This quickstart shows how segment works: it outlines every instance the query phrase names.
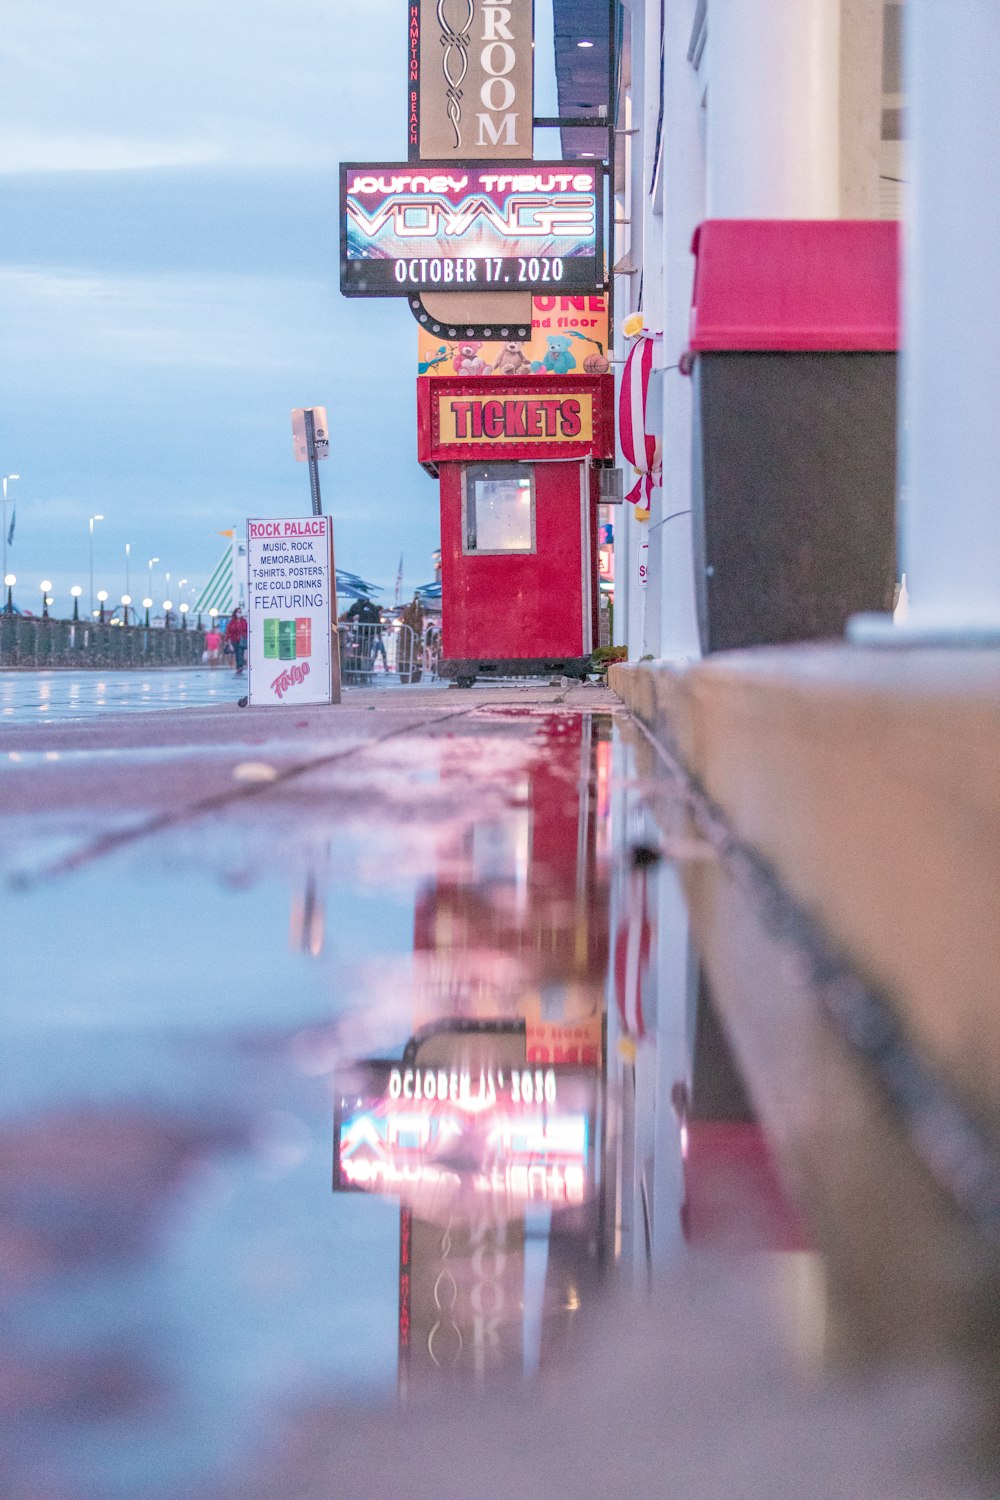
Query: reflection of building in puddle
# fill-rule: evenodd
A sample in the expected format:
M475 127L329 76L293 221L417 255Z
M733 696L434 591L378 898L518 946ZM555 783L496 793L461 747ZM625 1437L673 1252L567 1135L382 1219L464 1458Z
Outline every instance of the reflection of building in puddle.
M551 715L538 720L537 752L513 789L504 815L470 823L441 852L441 875L419 892L415 911L411 1039L401 1060L362 1062L337 1074L335 1189L389 1193L401 1199L399 1318L400 1386L412 1395L447 1378L468 1384L523 1377L558 1349L565 1326L585 1303L600 1264L603 1244L604 1006L608 945L606 868L597 851L600 796L606 797L610 727L581 715Z
M560 715L539 719L538 752L503 817L475 823L458 836L458 847L444 851L444 868L468 872L460 879L451 873L427 885L417 899L414 940L417 981L413 1017L415 1029L442 1019L523 1019L527 1027L527 1056L532 1062L600 1064L607 951L607 871L598 854L598 819L607 784L609 729L601 720Z
M644 1288L655 1271L668 1270L691 1255L740 1257L754 1277L766 1285L791 1349L810 1368L818 1367L829 1341L828 1297L823 1262L812 1246L769 1137L758 1116L721 1024L708 976L693 943L686 895L692 867L705 879L711 865L660 858L660 851L695 851L701 831L692 824L689 805L670 777L653 778L648 742L616 745L618 775L611 796L615 847L628 855L616 861L612 895L613 941L608 1050L612 1072L607 1193L614 1205L614 1251L622 1270Z
M401 1391L413 1395L446 1379L474 1386L488 1380L517 1379L536 1368L557 1345L563 1322L581 1307L580 1288L590 1286L599 1262L602 1217L600 1147L603 1125L603 1075L599 1069L528 1064L524 1023L459 1023L428 1028L411 1042L402 1061L371 1060L342 1071L335 1078L334 1189L388 1193L400 1199L399 1362Z
M808 1250L809 1242L801 1219L787 1195L768 1139L758 1120L711 1001L704 974L699 983L691 1086L677 1085L674 1102L681 1119L681 1145L684 1175L684 1197L681 1212L685 1238L693 1245L719 1249L797 1251Z
M823 1361L827 1339L828 1291L823 1263L788 1192L768 1136L759 1121L713 1004L706 976L699 972L692 1082L675 1088L674 1103L679 1115L684 1192L681 1214L685 1239L695 1248L753 1255L787 1343L805 1368L817 1368Z

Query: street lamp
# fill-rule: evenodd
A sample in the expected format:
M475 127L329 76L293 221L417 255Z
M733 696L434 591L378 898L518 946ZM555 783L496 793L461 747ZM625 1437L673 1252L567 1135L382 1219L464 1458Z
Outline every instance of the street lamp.
M148 585L147 592L151 597L152 593L152 570L154 565L160 561L159 557L154 557L148 560Z
M121 603L123 610L123 622L127 627L128 623L128 617L129 607L132 602L131 595L126 593L121 596Z
M97 596L100 605L99 614L99 623L105 623L105 605L109 596L107 590L99 590Z
M16 581L16 576L12 573L5 573L4 578L4 582L7 587L7 601L3 612L8 615L12 615L14 612L12 601L12 588Z
M70 591L73 598L73 621L79 622L79 599L82 593L82 588L78 585L73 585Z
M91 614L93 615L93 603L94 599L93 580L93 539L95 522L104 520L104 516L100 514L95 514L89 518L89 560L90 578L89 593Z
M179 606L179 610L181 615L181 629L187 629L187 614L190 607L186 602L182 602Z
M143 598L142 603L145 610L145 619L144 623L146 628L148 628L150 624L150 618L149 611L153 603L152 597L147 596Z
M16 474L2 475L3 519L3 573L6 578L7 571L7 556L8 536L6 514L7 492L7 485L9 480L18 480L20 476Z
M40 584L40 588L42 595L42 601L43 607L42 614L42 618L48 619L48 595L53 586L51 580L43 580Z
M172 609L172 601L168 599L163 601L164 615L164 629L170 629L170 613Z
M131 543L125 542L125 592L130 593L130 559Z

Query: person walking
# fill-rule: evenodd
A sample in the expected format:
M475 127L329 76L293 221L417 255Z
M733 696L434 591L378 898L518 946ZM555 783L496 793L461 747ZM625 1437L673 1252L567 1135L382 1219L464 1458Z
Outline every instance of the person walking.
M205 636L205 660L213 668L218 666L219 662L222 643L222 637L213 618L213 620Z
M240 607L236 606L232 612L225 634L226 641L232 648L234 656L234 669L236 674L241 674L244 670L244 666L247 643L248 625Z

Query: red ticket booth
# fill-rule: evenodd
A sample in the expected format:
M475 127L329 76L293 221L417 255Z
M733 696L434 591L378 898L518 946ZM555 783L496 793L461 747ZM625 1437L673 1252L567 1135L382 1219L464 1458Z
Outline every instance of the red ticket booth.
M599 486L596 465L614 457L613 376L606 375L428 378L418 380L418 458L440 478L443 642L440 672L469 687L479 676L586 675L597 634L596 520Z

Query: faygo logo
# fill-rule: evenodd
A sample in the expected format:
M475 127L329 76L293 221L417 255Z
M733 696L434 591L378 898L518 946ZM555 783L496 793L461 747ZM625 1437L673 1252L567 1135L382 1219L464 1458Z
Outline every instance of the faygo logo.
M282 699L291 686L300 684L309 673L310 667L308 660L295 664L281 673L272 682L271 687L278 699Z

